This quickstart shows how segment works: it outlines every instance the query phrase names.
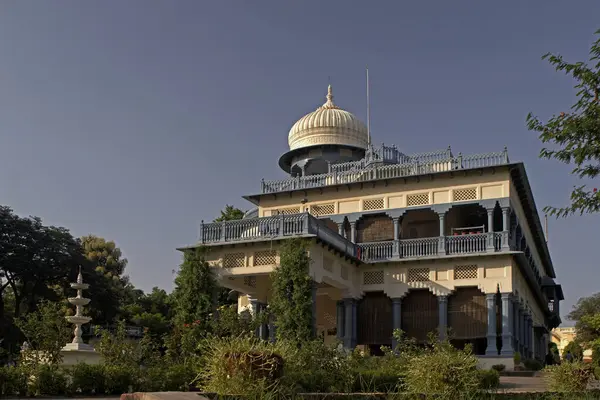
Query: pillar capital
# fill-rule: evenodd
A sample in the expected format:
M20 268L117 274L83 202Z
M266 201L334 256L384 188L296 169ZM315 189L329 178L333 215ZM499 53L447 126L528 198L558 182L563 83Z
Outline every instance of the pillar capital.
M447 303L448 301L448 295L444 294L436 295L438 302L443 303Z

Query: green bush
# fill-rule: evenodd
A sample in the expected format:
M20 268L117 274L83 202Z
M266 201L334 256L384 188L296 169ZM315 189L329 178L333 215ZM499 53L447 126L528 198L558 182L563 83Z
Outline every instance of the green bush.
M284 359L284 376L282 382L289 391L296 392L344 392L349 390L353 380L353 368L352 359L344 352L340 352L336 347L325 345L321 340L302 342L299 347L293 342L281 343L279 350Z
M0 367L0 395L4 397L12 397L14 396L25 397L27 393L28 387L27 379L28 375L24 369L19 367Z
M223 395L242 395L259 398L268 393L276 392L279 388L279 380L283 367L280 356L277 352L282 343L272 344L250 337L230 338L211 338L203 341L205 362L201 374L203 384L201 388L207 392Z
M585 390L589 381L593 374L591 367L579 361L575 361L573 362L565 362L558 365L547 366L544 370L546 372L545 377L549 390L555 392L580 392Z
M495 389L499 387L500 381L500 376L498 371L494 369L489 370L478 370L479 378L480 385L478 386L482 389Z
M598 366L594 367L593 368L593 372L596 379L596 380L600 380L600 367L596 367Z
M71 391L74 393L80 393L85 395L98 394L104 394L106 390L106 381L107 381L105 373L104 366L100 365L93 365L81 363L72 367L69 371L71 378Z
M163 375L162 380L164 381L164 385L163 390L168 391L188 391L190 386L193 385L195 380L198 372L184 365L170 365L166 370Z
M60 395L69 394L67 377L64 371L56 365L39 365L34 370L32 374L33 376L29 389L29 393L36 396L41 395Z
M471 346L467 346L464 351L457 350L449 342L432 342L431 348L426 349L419 355L409 358L404 378L406 388L409 392L427 395L439 395L447 397L457 397L461 395L473 393L479 389L480 383L480 377L477 367L478 361L471 351Z
M519 365L521 362L521 356L520 352L515 352L513 356L513 360L515 365Z
M497 364L492 366L492 369L499 372L502 372L506 370L506 365L502 364Z
M533 371L540 371L544 366L541 362L535 359L527 359L523 361L523 364L526 370Z
M104 365L105 381L105 386L106 394L115 395L123 394L128 392L130 388L134 386L135 371L127 367L114 365Z

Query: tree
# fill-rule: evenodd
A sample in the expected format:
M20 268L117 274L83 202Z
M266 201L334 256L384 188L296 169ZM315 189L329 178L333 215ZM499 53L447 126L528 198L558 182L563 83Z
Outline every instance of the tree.
M183 263L182 263L175 279L175 288L172 294L174 313L174 322L180 326L196 322L202 327L207 327L209 323L209 316L213 310L213 300L217 286L212 272L208 263L205 259L206 248L201 247L185 251Z
M562 71L575 80L578 100L571 108L571 112L561 112L543 123L536 117L529 113L527 117L527 125L529 130L538 132L542 143L553 145L553 148L544 147L540 153L540 158L555 159L566 164L575 164L572 173L582 179L592 179L597 177L600 173L600 38L592 44L590 51L590 60L591 66L584 62L569 63L565 61L562 56L549 53L543 56L558 71ZM543 210L558 217L564 217L577 213L581 214L598 212L600 208L600 194L595 187L592 191L583 185L574 188L570 197L571 204L561 208L546 206ZM600 34L600 30L595 33Z
M280 266L271 273L272 290L272 298L270 302L270 308L277 322L276 334L278 339L288 340L300 343L314 337L313 324L313 303L312 292L314 283L309 274L310 258L308 254L306 242L300 239L290 239L283 242L280 251Z
M220 217L216 218L213 222L220 222L225 221L238 220L242 219L244 215L243 211L231 205L226 205L224 209L221 213Z
M569 315L568 316L569 319L575 321L576 325L577 339L582 343L589 345L594 341L600 339L600 292L588 297L580 298Z
M67 322L64 312L60 304L43 300L35 312L29 313L15 321L17 325L25 337L29 346L32 351L28 354L25 350L25 356L29 362L42 362L42 357L52 364L56 364L60 362L62 358L61 351L62 347L70 341L73 330L72 326Z
M577 340L572 341L567 344L563 350L563 358L564 360L567 353L571 353L573 360L577 360L582 361L583 359L583 350L579 341L579 340L575 339Z
M23 314L36 311L40 300L63 301L60 288L69 277L75 275L79 266L85 263L80 244L65 228L43 225L41 219L36 217L22 218L17 215L8 207L0 205L0 336L6 339L1 343L4 348L14 351L18 342L22 339L14 325L13 318L18 318ZM12 301L12 315L7 317L5 304L8 300Z
M114 323L119 317L121 305L126 303L128 289L135 290L129 283L128 277L123 275L127 264L127 259L123 258L121 251L114 242L94 235L89 235L81 238L81 246L88 263L83 269L83 279L91 285L88 294L91 300L88 312L95 324L105 325Z

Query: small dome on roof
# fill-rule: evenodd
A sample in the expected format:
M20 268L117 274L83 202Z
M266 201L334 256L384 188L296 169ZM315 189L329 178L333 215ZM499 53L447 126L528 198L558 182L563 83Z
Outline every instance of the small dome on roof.
M316 110L304 116L295 123L289 131L288 142L291 150L319 145L340 145L364 149L368 147L368 131L366 126L353 114L340 108L333 103L332 87L329 85L325 103Z

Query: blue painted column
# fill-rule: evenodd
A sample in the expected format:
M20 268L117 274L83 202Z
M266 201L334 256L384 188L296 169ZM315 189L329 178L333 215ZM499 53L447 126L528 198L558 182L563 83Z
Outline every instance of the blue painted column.
M398 330L396 329L401 329L401 316L402 298L392 298L392 315L393 319L392 323L393 331ZM396 351L395 350L398 344L395 338L392 338L392 350Z
M488 221L488 227L487 248L487 252L495 252L494 237L494 221L493 216L494 208L489 208L487 209Z
M533 329L533 322L532 315L531 312L528 316L527 324L528 328L529 344L529 358L533 358L537 346L536 346L534 334Z
M344 225L345 224L341 223L336 224L338 225L338 234L343 237L345 237L344 226Z
M446 340L447 336L448 310L448 296L444 295L437 296L438 303L439 321L438 325L439 339L441 341Z
M356 243L356 222L354 221L352 222L350 222L351 228L351 242Z
M393 257L399 257L399 243L400 231L399 233L400 225L400 219L399 217L395 217L391 219L393 220L394 238Z
M502 210L503 217L502 242L502 247L501 245L502 250L508 250L510 249L509 242L510 220L509 221L510 211L511 211L509 207L503 207Z
M336 310L336 330L338 340L342 340L342 342L344 338L345 322L344 301L338 301L336 305L337 309Z
M497 346L497 342L496 309L495 302L496 298L496 294L495 293L491 294L486 294L487 318L487 345L485 355L498 355Z
M444 212L440 212L438 213L439 219L439 239L438 254L446 254L445 242L445 210Z
M502 342L501 355L506 356L513 356L514 353L513 342L514 329L513 325L514 321L513 312L514 310L512 298L512 293L501 293L502 305Z
M357 334L358 318L357 314L358 310L358 305L356 300L355 299L352 303L352 331L353 345L353 349L355 346L356 348L358 335Z
M355 300L352 298L347 298L343 299L344 305L345 316L344 321L345 326L344 331L344 348L352 350L356 345L356 340L354 335L354 317L355 313L354 306Z
M519 310L519 332L520 344L519 351L522 357L524 356L525 348L525 339L524 334L525 330L524 325L524 311L522 307L520 307Z

